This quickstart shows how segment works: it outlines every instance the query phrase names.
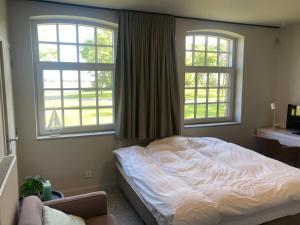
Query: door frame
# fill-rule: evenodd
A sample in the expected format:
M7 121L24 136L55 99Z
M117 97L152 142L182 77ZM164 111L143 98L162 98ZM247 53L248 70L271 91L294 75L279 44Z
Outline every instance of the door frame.
M0 96L2 104L1 110L3 115L2 118L0 118L2 121L2 126L0 129L3 129L4 140L5 140L4 146L5 150L4 154L7 155L11 154L10 153L9 145L8 140L9 139L8 134L8 129L7 110L7 106L5 88L5 78L4 59L4 55L3 44L4 46L3 40L0 39Z

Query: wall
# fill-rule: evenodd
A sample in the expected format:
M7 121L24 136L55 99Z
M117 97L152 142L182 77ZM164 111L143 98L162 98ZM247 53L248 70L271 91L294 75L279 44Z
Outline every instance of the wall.
M29 16L38 15L72 15L92 17L117 22L117 14L113 12L95 9L88 9L19 0L14 0L9 2L9 13L13 63L14 88L16 111L16 122L20 140L18 144L18 163L20 180L29 175L39 174L51 179L56 189L62 190L68 194L87 191L96 189L103 185L115 183L115 172L112 152L120 143L116 142L112 135L42 140L36 140L35 120L33 70L32 66ZM192 136L215 136L247 146L254 128L270 125L271 121L269 106L272 96L270 84L273 80L274 42L279 32L278 29L273 29L206 22L178 19L177 24L177 38L178 67L181 81L183 77L183 73L184 35L186 30L207 28L216 29L225 29L245 36L245 54L242 120L242 124L238 125L183 129L183 135ZM90 179L84 178L86 169L91 169L94 176ZM179 90L183 90L182 84Z
M295 24L282 28L280 32L280 39L277 43L278 47L278 56L276 65L277 67L277 77L276 82L274 99L277 105L277 121L285 125L286 122L287 106L289 103L296 104L300 104L300 65L299 67L300 61L300 41L300 24Z
M0 0L0 39L1 39L7 40L7 17L6 8L7 10L6 5L6 0Z
M9 13L11 42L12 50L14 90L16 111L16 122L19 138L17 149L18 149L18 157L19 179L21 183L25 176L39 174L49 178L53 183L55 188L69 193L73 192L80 191L82 187L93 190L100 185L114 183L114 168L112 150L117 143L114 142L114 136L110 135L60 139L38 140L36 138L35 108L34 101L34 76L31 53L30 22L30 16L45 15L73 15L101 19L105 19L112 22L118 22L117 16L114 12L80 8L19 0L13 0L9 2ZM85 170L93 170L93 177L89 179L85 178Z

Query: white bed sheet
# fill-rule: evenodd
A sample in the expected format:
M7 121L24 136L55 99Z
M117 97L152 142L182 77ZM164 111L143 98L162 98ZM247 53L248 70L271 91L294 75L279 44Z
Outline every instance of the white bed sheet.
M300 213L300 170L286 165L282 163L265 157L252 151L230 143L213 138L196 138L172 137L153 142L145 148L137 146L119 149L115 152L125 174L130 180L132 185L141 198L150 209L160 225L254 225L285 216Z

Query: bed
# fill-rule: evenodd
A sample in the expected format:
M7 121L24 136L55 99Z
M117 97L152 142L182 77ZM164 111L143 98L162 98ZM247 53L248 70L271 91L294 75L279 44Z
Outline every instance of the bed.
M147 225L256 225L260 224L269 225L295 225L300 224L300 170L261 155L243 147L214 138L199 138L171 137L152 142L146 147L134 146L118 149L114 151L117 160L118 178L120 186L131 203Z

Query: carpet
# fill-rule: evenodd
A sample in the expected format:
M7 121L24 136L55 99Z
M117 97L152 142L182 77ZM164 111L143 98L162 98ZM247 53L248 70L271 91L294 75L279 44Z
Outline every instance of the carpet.
M145 225L142 220L135 211L134 209L126 198L122 191L117 187L113 187L115 188L110 188L109 190L105 190L107 194L108 200L108 212L114 215L119 223L121 225Z

